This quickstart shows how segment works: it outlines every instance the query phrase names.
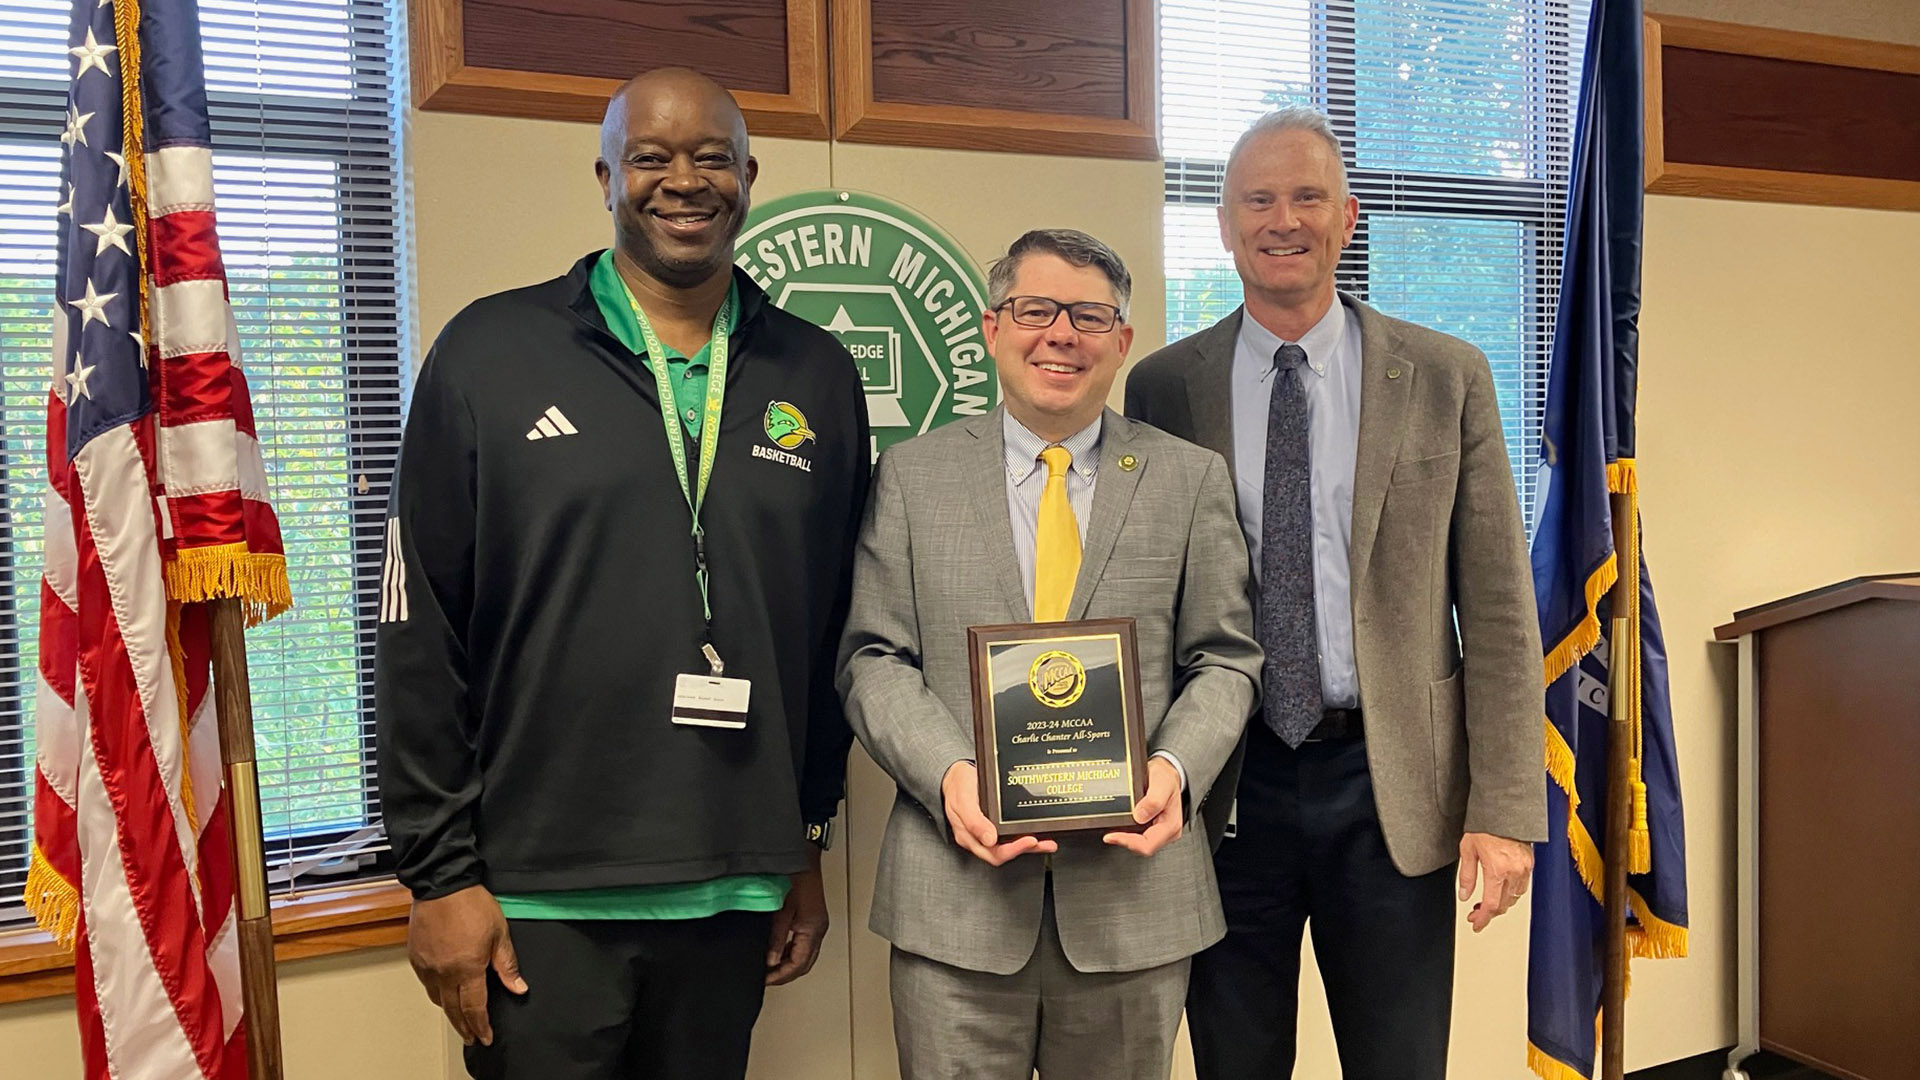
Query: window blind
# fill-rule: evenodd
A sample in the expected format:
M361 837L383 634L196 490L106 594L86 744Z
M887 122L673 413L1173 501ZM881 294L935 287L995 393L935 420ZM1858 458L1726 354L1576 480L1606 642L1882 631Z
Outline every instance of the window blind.
M1169 340L1209 326L1241 303L1241 287L1215 221L1227 153L1251 120L1278 106L1307 103L1326 113L1344 144L1351 188L1361 204L1358 230L1336 273L1338 286L1385 312L1463 338L1486 352L1495 378L1523 514L1531 521L1537 451L1561 262L1563 221L1587 9L1586 0L1161 0L1161 118L1165 165L1164 250Z
M246 636L271 888L281 892L380 874L387 868L372 757L372 656L386 495L399 440L403 386L398 139L396 12L383 0L201 0L220 240L275 508L283 530L295 608ZM67 54L68 4L62 0L0 0L0 929L27 924L18 900L30 845L45 422L62 121L72 60Z

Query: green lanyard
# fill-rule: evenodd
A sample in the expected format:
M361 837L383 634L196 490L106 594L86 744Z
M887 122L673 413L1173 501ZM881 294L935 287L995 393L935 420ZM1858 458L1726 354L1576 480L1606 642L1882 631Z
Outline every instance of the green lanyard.
M719 436L729 353L728 336L732 320L729 306L724 299L713 323L696 486L689 490L684 433L677 411L664 349L643 309L627 288L627 297L644 339L650 368L654 377L668 446L677 479L692 516L691 535L695 545L696 577L702 598L704 616L710 627L709 577L701 515L713 468Z

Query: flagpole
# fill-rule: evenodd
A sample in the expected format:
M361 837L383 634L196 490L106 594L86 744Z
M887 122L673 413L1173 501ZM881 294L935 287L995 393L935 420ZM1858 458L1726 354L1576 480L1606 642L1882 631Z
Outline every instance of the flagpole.
M1627 882L1631 804L1632 697L1638 688L1632 679L1637 635L1625 613L1633 610L1631 590L1638 589L1637 567L1620 566L1610 597L1609 712L1606 785L1604 924L1604 965L1602 983L1601 1080L1624 1080L1625 1005L1628 961L1626 944ZM1615 492L1610 497L1615 557L1623 561L1634 556L1635 509L1632 494Z
M238 901L238 935L250 1080L282 1080L283 1072L273 935L266 886L263 839L248 672L244 640L245 618L240 599L229 597L210 601L210 630L214 684L222 757L225 766Z

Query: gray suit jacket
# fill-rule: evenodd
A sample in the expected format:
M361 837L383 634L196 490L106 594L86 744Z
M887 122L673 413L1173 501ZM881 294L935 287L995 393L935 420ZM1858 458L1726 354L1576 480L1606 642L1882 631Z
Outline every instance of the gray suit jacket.
M897 444L880 457L856 553L853 599L842 644L839 682L849 720L868 752L899 786L878 865L871 928L907 952L966 969L1010 975L1025 965L1039 938L1045 870L1042 858L1027 855L995 869L952 843L946 823L940 782L955 761L974 758L967 627L1031 620L1015 557L1006 492L1001 410ZM1136 620L1143 712L1149 747L1173 753L1186 771L1191 801L1207 790L1234 749L1256 700L1261 654L1252 636L1246 545L1237 523L1228 471L1219 455L1107 411L1084 552L1068 618L1132 617ZM1191 829L1150 859L1104 845L1097 834L1063 839L1052 861L1058 931L1065 955L1078 971L1135 971L1186 958L1224 936L1224 924L1206 839ZM1133 469L1118 466L1124 454L1137 459Z
M1546 840L1542 659L1527 548L1489 364L1480 350L1456 338L1392 318L1343 293L1339 299L1360 322L1363 385L1350 552L1355 648L1368 758L1381 823L1394 865L1405 875L1421 875L1456 861L1463 831L1484 832L1527 842ZM1218 451L1233 466L1230 377L1243 308L1212 327L1159 350L1133 368L1124 392L1128 415ZM1218 844L1237 784L1241 755L1236 752L1204 812L1210 834Z

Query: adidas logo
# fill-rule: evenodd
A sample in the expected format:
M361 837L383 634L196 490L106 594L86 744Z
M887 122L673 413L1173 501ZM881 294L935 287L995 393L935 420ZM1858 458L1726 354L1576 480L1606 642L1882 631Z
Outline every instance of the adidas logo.
M577 430L556 406L550 406L533 428L526 433L526 439L530 441L578 434Z

